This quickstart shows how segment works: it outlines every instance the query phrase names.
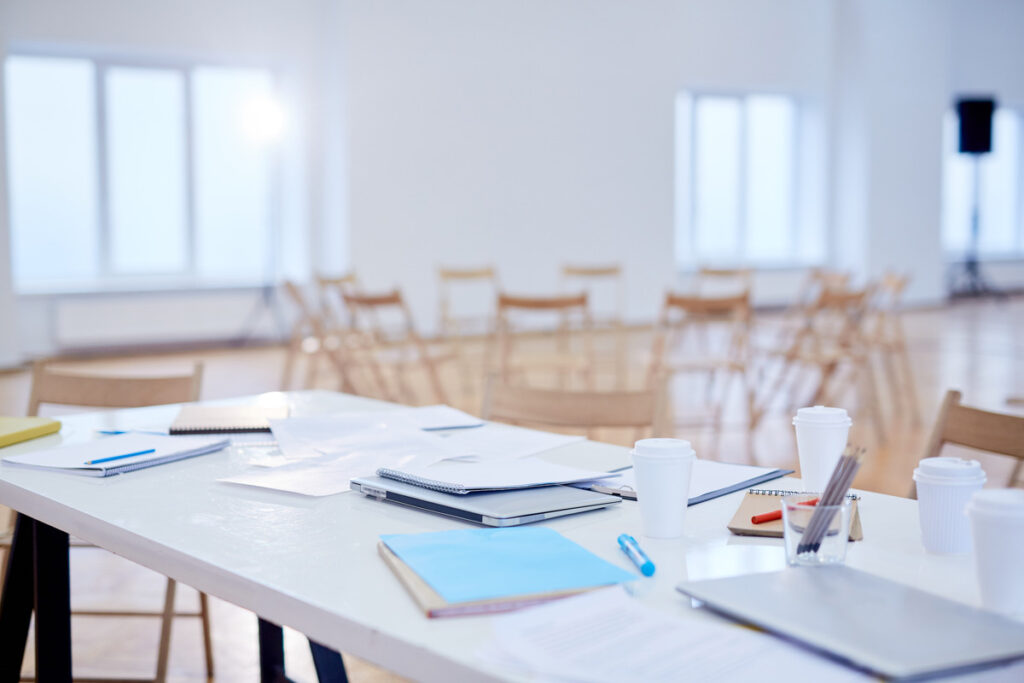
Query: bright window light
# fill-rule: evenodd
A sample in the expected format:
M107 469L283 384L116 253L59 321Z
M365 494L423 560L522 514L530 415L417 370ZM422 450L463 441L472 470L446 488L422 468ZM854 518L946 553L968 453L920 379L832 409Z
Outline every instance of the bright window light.
M243 103L241 107L241 118L243 130L254 142L265 144L274 143L280 139L285 129L286 117L284 110L280 103L272 97L266 96L256 96Z

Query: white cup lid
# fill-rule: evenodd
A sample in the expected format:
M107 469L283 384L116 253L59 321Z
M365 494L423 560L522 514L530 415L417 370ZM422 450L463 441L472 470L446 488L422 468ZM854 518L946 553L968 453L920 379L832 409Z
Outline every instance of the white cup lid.
M983 489L974 493L968 508L969 512L981 513L1009 517L1024 519L1024 489Z
M922 459L914 472L914 480L940 481L951 483L973 483L980 479L984 482L985 474L977 460L966 460L955 457L934 457Z
M659 456L672 457L687 456L696 455L689 441L679 439L667 438L650 438L648 439L642 439L635 442L633 453L637 455L646 456Z
M839 424L848 425L852 422L845 409L835 407L819 406L799 408L797 414L793 419L794 425L799 421L802 423L813 424L832 425Z

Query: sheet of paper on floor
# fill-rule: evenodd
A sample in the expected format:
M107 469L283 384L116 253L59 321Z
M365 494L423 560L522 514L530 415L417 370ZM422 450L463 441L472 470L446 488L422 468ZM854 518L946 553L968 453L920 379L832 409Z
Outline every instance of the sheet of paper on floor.
M354 432L333 442L336 449L317 457L286 461L277 467L260 466L252 467L237 475L218 480L227 483L275 489L292 493L313 496L331 495L349 490L352 477L373 475L380 467L404 467L425 466L447 457L451 454L440 445L437 436L415 429L379 428Z
M592 592L493 619L494 639L478 651L476 656L497 666L512 661L544 679L620 683L624 680L675 681L765 680L764 673L779 672L801 680L868 681L869 677L767 635L730 624L701 617L688 618L656 610L630 598L622 588L617 587Z

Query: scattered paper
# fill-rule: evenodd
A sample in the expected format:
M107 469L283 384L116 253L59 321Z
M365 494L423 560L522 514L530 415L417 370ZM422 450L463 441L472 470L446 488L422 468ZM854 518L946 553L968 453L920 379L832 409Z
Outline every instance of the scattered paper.
M354 432L331 441L332 451L315 457L288 461L278 466L255 466L236 476L220 479L221 482L275 489L310 496L326 496L349 490L351 478L371 475L381 467L416 467L428 465L448 456L448 452L437 443L437 438L418 430L387 427Z
M451 429L462 429L479 427L484 425L484 420L447 405L432 405L402 409L394 411L408 422L420 429L428 431Z
M583 436L557 434L508 425L489 423L475 429L463 429L444 433L439 435L446 443L453 456L465 461L481 462L522 458L583 440Z
M621 587L591 592L493 619L494 639L477 653L478 657L496 666L513 661L521 668L549 679L619 683L623 680L681 681L764 680L764 673L783 672L788 679L798 672L801 680L862 681L868 677L773 638L741 627L700 618L684 618L650 608L629 597Z

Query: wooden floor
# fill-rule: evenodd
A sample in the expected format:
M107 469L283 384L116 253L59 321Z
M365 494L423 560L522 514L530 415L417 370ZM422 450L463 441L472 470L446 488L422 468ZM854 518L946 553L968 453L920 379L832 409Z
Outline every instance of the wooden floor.
M962 389L966 404L1006 412L1021 411L1005 402L1009 396L1024 396L1024 298L1014 298L1002 301L965 302L938 309L908 312L904 317L923 420L918 425L904 412L894 412L883 395L887 421L884 441L879 438L865 415L855 412L851 441L868 446L870 456L856 482L856 487L904 496L939 401L947 388ZM790 408L780 402L749 439L745 412L738 400L728 405L720 431L700 424L702 387L684 379L672 383L671 394L678 436L692 440L700 456L726 461L797 467ZM276 346L75 361L83 367L129 373L160 372L187 368L195 359L205 362L203 398L218 398L278 390L285 352ZM82 618L74 620L74 666L78 676L145 676L153 674L158 630L158 621ZM161 577L98 549L73 550L73 601L76 606L160 607L163 588ZM252 681L257 679L256 620L250 613L216 599L212 600L217 681ZM203 680L199 623L179 618L172 640L171 681ZM27 371L0 374L0 414L22 415L28 400L29 378ZM479 409L480 383L474 373L466 381L454 365L444 368L444 379L456 405L473 412ZM629 367L628 384L636 386L642 381L651 335L649 330L633 330L628 333ZM285 634L290 675L297 680L315 680L306 642L298 633ZM393 675L346 657L353 681L395 680ZM1004 485L1010 465L991 457L981 457L992 485ZM192 608L196 601L194 591L180 590L180 606ZM609 433L606 440L627 444L631 435ZM334 379L327 374L317 380L318 387L333 388ZM610 389L615 379L610 376L603 380ZM25 673L32 672L28 657Z

